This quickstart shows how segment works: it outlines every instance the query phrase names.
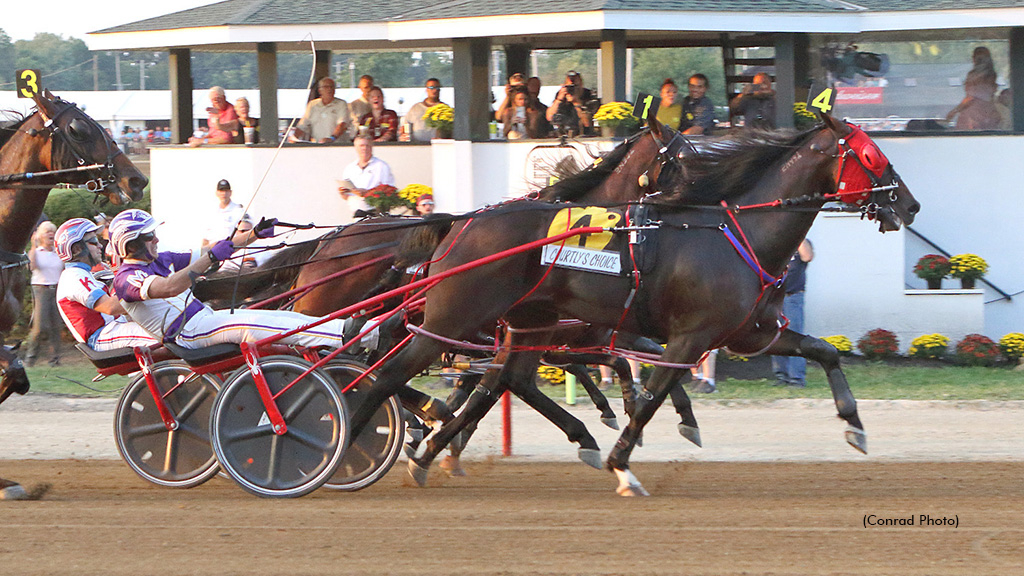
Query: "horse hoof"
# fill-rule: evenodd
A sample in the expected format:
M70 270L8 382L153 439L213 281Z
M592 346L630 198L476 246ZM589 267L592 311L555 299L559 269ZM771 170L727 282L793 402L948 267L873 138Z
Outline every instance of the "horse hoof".
M0 490L0 500L28 500L28 494L20 484L14 484Z
M607 418L603 417L601 418L601 422L608 427L614 430L619 430L620 428L616 417L612 416Z
M648 496L650 495L641 484L621 486L616 489L617 494L621 496L626 497Z
M429 469L421 467L415 460L409 460L408 471L411 477L416 483L418 487L426 487L427 479Z
M602 463L600 450L594 449L578 448L578 456L581 461L590 466L596 469L602 469Z
M699 428L690 426L680 423L676 426L679 432L683 437L699 447L702 447L702 445Z
M845 432L845 439L851 446L863 454L867 454L867 443L865 430L852 426L848 426Z
M450 477L464 477L468 475L461 465L461 460L450 455L446 455L439 464L439 468L445 472Z

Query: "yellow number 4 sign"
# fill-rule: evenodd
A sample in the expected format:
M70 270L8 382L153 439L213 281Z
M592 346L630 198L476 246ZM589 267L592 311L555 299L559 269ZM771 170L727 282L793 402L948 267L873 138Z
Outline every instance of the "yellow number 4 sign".
M808 96L810 96L807 105L807 109L812 109L822 114L830 114L835 105L836 97L836 89L829 87L819 91L816 87L812 86Z
M40 75L38 70L30 69L16 70L16 90L18 98L32 98L41 91L40 82Z

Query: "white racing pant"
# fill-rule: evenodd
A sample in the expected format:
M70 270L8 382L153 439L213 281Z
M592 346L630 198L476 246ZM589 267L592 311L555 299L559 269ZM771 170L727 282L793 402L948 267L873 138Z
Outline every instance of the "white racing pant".
M290 311L236 309L233 314L228 310L214 310L205 308L187 322L175 341L184 348L197 349L223 343L255 342L273 335L277 335L314 322L317 318ZM347 318L332 320L277 341L276 343L308 347L325 346L337 348L343 344L342 334L352 320ZM363 348L376 349L379 331L375 328L363 338L360 344ZM373 320L366 325L374 325Z
M90 337L88 345L96 351L106 351L125 347L148 346L159 341L134 322L130 321L127 317L121 316L105 325Z

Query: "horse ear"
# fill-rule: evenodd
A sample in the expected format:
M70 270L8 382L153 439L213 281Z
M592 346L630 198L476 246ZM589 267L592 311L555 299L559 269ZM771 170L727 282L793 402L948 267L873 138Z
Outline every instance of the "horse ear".
M831 115L827 113L821 113L820 116L825 126L834 133L837 137L842 138L849 134L851 131L850 127L844 122L836 119Z
M656 115L652 114L648 116L647 123L649 128L658 135L662 134L662 124L657 120Z
M53 96L48 90L44 89L42 92L36 93L33 97L33 99L39 109L45 112L48 116L52 117L54 115L53 108Z

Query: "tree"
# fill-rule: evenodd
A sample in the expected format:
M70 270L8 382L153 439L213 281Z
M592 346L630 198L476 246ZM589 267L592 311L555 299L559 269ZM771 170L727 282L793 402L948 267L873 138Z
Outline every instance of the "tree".
M43 78L43 87L53 90L91 90L93 86L91 72L92 54L82 40L73 38L65 40L62 36L49 33L39 33L31 40L20 40L14 43L17 69L31 68L39 70Z
M708 96L715 105L726 105L724 69L720 48L659 48L634 50L633 73L633 85L634 93L641 91L658 96L662 84L666 78L674 79L679 88L681 98L686 96L686 86L688 78L695 73L701 73L709 78Z
M13 86L14 80L16 53L14 46L10 37L0 28L0 86L6 87L9 85Z

